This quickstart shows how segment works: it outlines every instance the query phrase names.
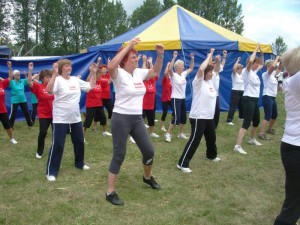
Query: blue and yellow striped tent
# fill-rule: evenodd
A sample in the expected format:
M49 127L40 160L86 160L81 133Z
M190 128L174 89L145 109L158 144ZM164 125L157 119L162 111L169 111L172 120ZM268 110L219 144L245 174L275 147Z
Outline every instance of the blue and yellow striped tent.
M227 50L228 54L226 65L224 71L221 75L220 96L221 109L226 111L229 107L229 103L231 87L231 73L233 65L237 58L241 56L243 64L255 48L258 42L249 39L226 29L207 20L189 11L178 5L174 6L145 23L107 42L98 46L93 46L88 48L89 52L97 51L110 55L114 53L122 46L126 45L132 38L137 37L141 38L141 43L136 48L140 53L155 57L154 47L156 43L162 43L165 47L165 59L164 64L171 60L174 50L178 51L179 57L185 61L187 68L189 65L189 55L192 51L195 55L195 69L190 78L189 86L187 89L187 106L189 109L191 102L191 81L197 70L199 65L205 58L211 47L216 49L215 54L222 54L222 50ZM265 54L265 59L272 58L272 47L268 44L260 44ZM158 90L157 107L160 110L160 94L159 92L161 83L158 80L157 85Z

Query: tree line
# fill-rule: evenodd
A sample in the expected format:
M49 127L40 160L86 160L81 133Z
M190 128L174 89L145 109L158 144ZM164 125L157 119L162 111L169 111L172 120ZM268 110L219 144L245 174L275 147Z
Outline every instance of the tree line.
M242 11L242 7L237 0L177 0L177 2L170 0L165 0L161 4L159 0L144 0L141 6L137 7L129 16L125 10L121 0L0 0L0 44L9 46L13 51L13 55L20 53L21 56L28 55L42 56L55 55L65 55L78 53L87 47L101 44L124 33L129 30L144 23L173 6L177 4L198 15L206 19L238 34L242 34L244 27ZM10 39L10 35L14 35L14 43Z

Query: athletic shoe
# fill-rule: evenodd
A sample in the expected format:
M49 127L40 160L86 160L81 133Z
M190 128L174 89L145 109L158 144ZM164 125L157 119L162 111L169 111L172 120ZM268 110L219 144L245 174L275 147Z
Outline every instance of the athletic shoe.
M156 138L160 137L160 136L153 132L154 133L150 133L150 137Z
M183 133L182 133L177 136L177 137L181 139L188 139L186 135Z
M51 182L56 181L56 177L51 175L46 175L47 180Z
M259 135L258 133L258 138L262 140L271 140L271 138L267 137L265 133L260 133Z
M123 206L124 204L124 203L119 197L117 193L113 191L114 192L111 192L108 196L106 193L106 200L112 204L115 205Z
M233 148L234 151L239 153L242 154L247 154L247 152L243 150L243 148L239 145L235 145L234 150Z
M253 145L260 146L263 145L254 138L253 139L249 138L248 143L248 144Z
M148 130L149 126L146 124L145 125L145 126Z
M276 135L276 133L274 129L272 128L273 129L269 129L265 132L272 135ZM284 127L283 126L283 128L284 128Z
M37 159L41 159L42 157L42 155L40 155L37 153L36 152L36 157Z
M164 125L163 127L162 125L161 130L161 131L166 132L167 131Z
M82 167L82 170L89 170L91 168L89 166L85 165Z
M166 133L165 136L165 141L170 143L171 141L171 135L168 133Z
M231 122L227 122L227 125L229 125L233 126L235 124Z
M190 168L186 167L181 167L181 166L177 164L177 168L183 172L186 173L191 173L192 171Z
M13 137L10 141L11 144L17 144L18 143Z
M222 160L218 157L217 157L213 159L211 159L211 161L216 162L218 162Z
M134 145L136 143L134 139L130 136L130 139L129 137L130 143L131 141Z
M161 189L160 185L156 182L153 176L150 176L150 179L146 179L143 175L143 182L151 186L152 189L157 189L157 190Z
M110 132L106 131L101 134L104 136L112 136L112 134Z

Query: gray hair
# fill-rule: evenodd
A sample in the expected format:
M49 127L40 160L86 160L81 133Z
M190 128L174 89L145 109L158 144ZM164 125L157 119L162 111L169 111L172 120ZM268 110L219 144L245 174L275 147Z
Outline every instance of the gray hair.
M13 70L13 76L14 76L19 73L20 75L20 71L18 70Z
M177 68L180 64L184 65L184 61L180 60L178 60L174 63L174 67L176 71L177 69Z
M281 60L282 63L285 68L291 76L295 74L299 71L300 71L300 47L298 47L287 51L282 55Z
M265 61L265 65L266 67L271 66L274 61L271 59L269 59Z

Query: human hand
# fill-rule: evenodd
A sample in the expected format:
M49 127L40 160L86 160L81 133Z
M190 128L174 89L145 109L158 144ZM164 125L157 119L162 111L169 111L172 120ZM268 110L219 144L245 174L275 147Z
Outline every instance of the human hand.
M177 50L176 52L175 50L173 53L173 58L177 58L178 54Z
M56 76L58 75L58 63L56 62L54 63L53 64L53 75Z
M192 59L194 59L194 53L190 53L191 60Z
M226 57L227 55L227 51L225 50L223 50L223 57Z
M10 70L12 68L12 64L11 61L7 61L7 66Z
M152 57L148 57L147 61L151 64L152 62Z
M129 45L133 48L140 43L140 38L138 37L131 39L129 43Z
M30 71L34 70L33 69L33 63L31 61L28 65L29 72Z
M103 58L99 57L97 59L97 65L99 66L102 59Z
M145 61L147 60L147 57L144 53L142 56L142 60Z
M164 46L161 44L156 44L155 48L158 56L163 56L164 54Z
M240 62L241 58L242 57L238 57L237 61Z

